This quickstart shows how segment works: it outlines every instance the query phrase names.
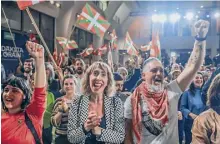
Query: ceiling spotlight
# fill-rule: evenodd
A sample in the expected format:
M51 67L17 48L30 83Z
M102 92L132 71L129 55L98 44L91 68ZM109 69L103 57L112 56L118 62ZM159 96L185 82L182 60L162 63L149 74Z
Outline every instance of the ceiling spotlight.
M179 8L175 8L178 10L179 10Z
M57 2L56 5L57 8L60 8L61 4L60 6L60 3Z
M203 8L203 5L201 5L200 8Z
M196 18L199 18L198 14L197 16L196 14Z
M159 22L163 23L167 20L167 16L165 14L161 14L160 16L159 14Z
M177 13L173 13L175 14L171 14L169 17L169 20L173 23L177 22L180 18L180 15Z
M192 20L194 16L195 15L191 12L188 12L186 15L186 19L188 20Z
M197 12L200 14L200 11Z
M207 18L211 17L209 16L211 15L206 15Z
M216 18L220 17L220 13L216 12L218 13L215 13L214 17Z
M54 0L50 0L50 3L53 4L54 4Z
M153 14L155 15L152 15L152 21L154 22L158 22L159 19L157 14Z
M156 8L154 11L155 12L157 12Z

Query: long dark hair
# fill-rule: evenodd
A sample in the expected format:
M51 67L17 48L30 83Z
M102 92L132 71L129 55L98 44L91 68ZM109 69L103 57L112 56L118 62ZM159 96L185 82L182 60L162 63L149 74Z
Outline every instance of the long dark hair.
M31 87L28 81L23 78L14 76L13 76L7 80L3 85L3 90L1 96L2 107L4 111L8 112L8 110L5 105L3 99L4 88L8 85L12 85L11 86L19 88L21 91L22 89L22 91L25 96L25 100L24 98L21 104L21 108L23 111L30 102L31 97L32 93Z
M194 83L193 81L190 85L189 90L189 91L194 97L195 93L196 88ZM200 72L198 72L196 73L202 75L203 81L203 83L200 89L202 89L202 88L204 84L204 78L202 73Z

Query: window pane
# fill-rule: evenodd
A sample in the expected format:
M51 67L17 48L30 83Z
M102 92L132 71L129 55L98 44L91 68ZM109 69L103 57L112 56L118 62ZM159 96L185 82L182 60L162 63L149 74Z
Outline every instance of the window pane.
M10 28L12 29L21 30L21 12L18 8L17 4L13 2L8 2L9 1L5 2L2 2L2 7L4 8L5 14L8 20ZM1 26L8 28L8 26L6 22L6 20L2 11L1 16Z
M23 31L30 33L31 32L32 33L36 33L36 31L33 25L32 24L32 23L26 11L23 11ZM39 27L39 12L35 11L30 9L30 11L38 27Z
M87 35L86 46L88 46L92 43L93 39L93 35L91 33L87 33Z
M86 47L85 43L86 45L86 32L85 31L80 29L79 32L79 47L81 48L85 48Z
M43 14L41 14L41 25L40 30L42 35L44 39L47 44L47 45L51 52L52 50L53 52L54 47L53 49L54 43L54 18Z

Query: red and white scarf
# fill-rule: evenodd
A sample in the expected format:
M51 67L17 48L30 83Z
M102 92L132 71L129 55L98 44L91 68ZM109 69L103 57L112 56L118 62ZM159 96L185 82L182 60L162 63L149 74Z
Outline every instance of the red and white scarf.
M145 103L147 108L147 111L144 113L148 113L150 118L151 122L150 121L151 128L154 127L155 124L159 122L162 129L164 127L167 122L168 124L168 94L166 89L165 89L160 92L150 92L148 87L146 83L142 83L136 88L131 98L132 112L132 125L134 134L137 140L137 144L139 144L141 141L142 126L143 120L142 115L144 111L143 105L141 104Z

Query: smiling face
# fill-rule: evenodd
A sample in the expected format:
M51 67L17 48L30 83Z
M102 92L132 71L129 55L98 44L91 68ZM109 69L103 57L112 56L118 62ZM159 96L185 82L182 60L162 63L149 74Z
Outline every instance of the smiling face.
M30 73L32 70L32 62L24 62L24 70L26 73Z
M107 71L106 69L96 68L91 72L91 73L89 77L89 80L90 88L92 92L92 93L99 94L104 93L104 91L106 87L108 82L108 78Z
M163 67L161 63L155 60L154 60L150 62L144 67L144 69L142 75L143 78L146 83L151 86L162 87L163 83L164 76L164 72Z
M197 73L193 81L193 82L195 86L195 87L200 88L202 87L203 83L203 76L202 75Z
M17 109L21 108L21 105L24 95L21 89L20 89L16 87L10 86L12 85L7 85L4 89L2 97L3 97L3 101L5 105L9 112L11 111L9 110Z
M64 91L68 94L70 94L75 92L75 84L73 78L68 78L64 80L64 87L63 85Z

